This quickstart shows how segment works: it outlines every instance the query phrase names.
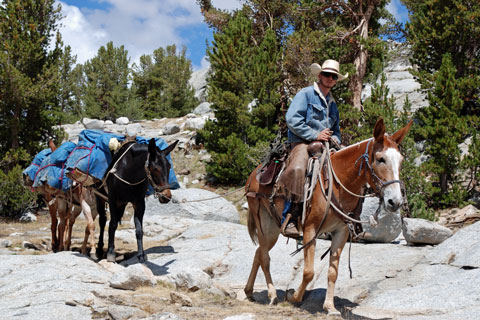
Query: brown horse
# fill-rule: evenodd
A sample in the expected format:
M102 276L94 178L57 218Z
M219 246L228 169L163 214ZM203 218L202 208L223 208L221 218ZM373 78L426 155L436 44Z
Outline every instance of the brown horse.
M379 119L375 126L372 138L350 146L339 151L331 156L332 167L343 187L337 181L333 181L332 190L344 212L353 212L357 205L359 198L352 194L360 194L367 182L381 198L381 203L386 211L394 213L399 209L402 203L402 197L399 176L401 165L403 158L399 151L398 147L410 128L412 120L403 128L390 136L385 134L385 128L383 120ZM328 274L328 284L326 297L322 308L330 314L339 314L334 305L334 289L337 278L340 255L349 236L349 231L345 220L329 205L329 210L326 214L327 200L318 183L313 191L310 211L306 216L303 226L303 240L306 245L304 249L304 269L302 282L296 292L292 290L287 291L287 300L291 302L301 302L308 283L314 278L315 237L321 233L332 233ZM247 201L249 206L248 219L248 229L252 241L259 244L255 254L250 275L244 291L249 299L253 299L253 289L258 269L261 265L267 282L270 304L275 304L278 300L270 272L270 259L269 252L276 243L280 232L280 220L284 205L284 198L280 196L273 199L273 207L269 201L269 197L272 193L272 186L261 186L256 179L257 168L250 176L246 184ZM324 181L322 176L319 181Z
M53 252L70 250L73 226L77 217L83 212L87 220L87 225L85 229L85 235L81 250L82 255L87 255L87 243L90 239L90 255L92 259L97 259L95 252L95 239L94 232L95 226L94 221L97 215L96 204L96 200L91 189L80 185L77 185L66 191L62 191L45 183L34 189L43 196L48 207L51 220L51 232L52 236L51 243ZM33 182L27 174L23 175L24 186L33 187ZM48 145L53 153L57 148L51 139Z

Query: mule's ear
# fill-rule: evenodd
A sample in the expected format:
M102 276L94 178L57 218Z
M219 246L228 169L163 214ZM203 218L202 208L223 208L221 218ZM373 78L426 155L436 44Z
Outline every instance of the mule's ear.
M385 127L384 123L383 118L379 118L376 123L374 129L373 133L375 141L379 141L384 139L383 138L385 133Z
M394 133L391 137L397 144L398 145L401 143L408 132L413 123L413 120L410 120L408 124L403 128Z
M48 145L48 146L51 150L52 152L56 150L57 147L56 146L53 140L49 140Z
M175 147L179 141L180 140L177 140L171 144L165 149L163 150L165 153L165 155L168 155Z
M151 138L149 142L148 149L148 150L150 154L150 161L154 161L155 160L156 150L156 146L155 139L153 138Z

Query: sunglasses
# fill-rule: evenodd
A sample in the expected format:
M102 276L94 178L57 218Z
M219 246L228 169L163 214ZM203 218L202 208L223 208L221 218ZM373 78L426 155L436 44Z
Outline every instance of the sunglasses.
M338 75L333 73L323 72L321 72L321 75L327 78L332 78L334 80L338 80Z

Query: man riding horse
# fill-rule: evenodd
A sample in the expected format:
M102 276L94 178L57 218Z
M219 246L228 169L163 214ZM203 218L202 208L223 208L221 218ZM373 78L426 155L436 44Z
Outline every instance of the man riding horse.
M302 216L303 206L305 177L309 156L307 150L308 144L313 141L332 141L340 146L341 141L339 124L340 120L336 103L330 91L336 84L337 80L341 81L347 78L348 74L344 75L340 74L338 61L328 59L321 66L315 63L310 66L312 74L319 79L311 86L304 88L296 94L286 114L286 121L288 128L288 141L291 145L291 149L284 174L279 178L279 185L286 193L285 207L283 211L282 226L281 231L284 236L299 239L301 236L296 225L298 218Z

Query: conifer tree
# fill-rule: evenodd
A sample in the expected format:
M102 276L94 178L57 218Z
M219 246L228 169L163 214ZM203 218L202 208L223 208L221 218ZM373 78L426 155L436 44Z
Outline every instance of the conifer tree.
M70 46L66 46L64 49L60 58L58 90L57 98L59 106L59 112L58 116L61 123L73 123L81 118L83 114L81 90L83 86L83 73L80 65L76 65L77 57L72 55Z
M455 69L457 82L464 101L480 101L480 90L478 84L480 80L480 2L476 0L427 0L423 1L411 0L402 0L409 11L410 21L406 24L407 39L412 49L412 63L419 67L419 76L424 78L438 70L442 64L444 54L449 53Z
M54 134L52 126L58 123L56 115L58 106L54 103L58 78L58 58L60 54L61 39L57 30L60 17L60 6L55 4L54 0L37 1L31 0L3 0L0 9L0 153L4 155L7 150L22 147L32 154L38 151L39 143L44 143L48 137Z
M257 42L254 38L252 24L242 11L235 13L233 17L221 31L215 33L213 45L208 52L212 71L209 80L208 95L215 113L216 121L207 122L204 130L200 131L198 138L212 154L212 161L207 167L207 171L214 176L221 182L239 182L244 180L252 169L257 165L269 141L273 139L276 128L276 119L280 109L279 80L279 74L277 66L278 52L275 35L271 30L267 31L264 38Z
M132 102L132 96L128 86L129 77L130 75L128 51L124 49L124 46L114 47L113 42L110 42L105 46L100 47L96 56L85 63L83 67L85 78L84 98L85 108L85 112L88 117L99 118L110 118L114 119L121 116L126 116L132 119L138 119L141 115L141 111L131 107Z
M459 115L463 105L463 102L456 78L456 70L452 62L450 54L445 54L442 61L440 68L432 77L432 88L428 93L429 106L418 110L417 114L420 124L416 131L422 138L426 140L426 153L431 157L423 164L424 168L433 174L433 180L436 184L438 193L437 197L440 205L457 205L462 203L462 200L465 195L459 187L459 173L457 170L460 164L460 152L459 145L465 138L468 132L465 119Z
M186 56L186 47L183 47L181 51L177 53L177 49L175 45L171 45L164 48L159 48L154 51L153 55L144 55L140 58L140 62L139 66L134 65L133 79L137 96L140 100L140 104L147 118L175 117L182 116L193 110L198 103L193 89L189 82L192 72L191 62Z

